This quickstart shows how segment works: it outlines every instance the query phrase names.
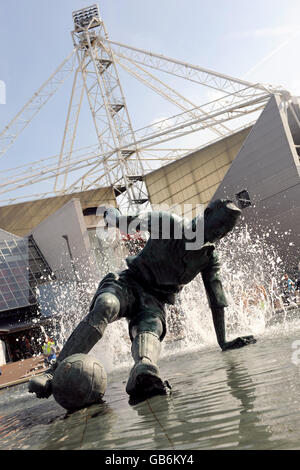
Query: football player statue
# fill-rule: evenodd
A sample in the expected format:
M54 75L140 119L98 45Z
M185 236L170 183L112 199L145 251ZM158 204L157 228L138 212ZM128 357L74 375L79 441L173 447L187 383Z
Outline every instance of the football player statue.
M111 208L104 213L104 219L108 227L116 227L123 232L148 231L150 235L145 247L135 256L128 257L126 261L128 268L120 273L108 273L100 283L91 303L89 313L76 327L62 349L56 363L42 375L31 378L29 382L29 392L34 392L38 398L48 398L51 394L51 384L56 366L65 358L76 353L88 353L102 337L108 324L125 317L128 321L130 338L132 343L131 349L134 365L129 375L126 390L132 399L142 399L155 395L168 393L171 385L161 379L158 366L161 343L166 333L166 321L165 304L174 304L176 296L183 287L201 273L210 306L218 344L223 351L242 347L257 341L251 336L239 337L231 341L226 341L225 326L225 308L227 304L219 274L220 266L214 243L228 234L235 226L241 214L240 209L228 200L218 200L209 204L204 213L189 221L169 212L146 212L131 216L121 215L117 209Z

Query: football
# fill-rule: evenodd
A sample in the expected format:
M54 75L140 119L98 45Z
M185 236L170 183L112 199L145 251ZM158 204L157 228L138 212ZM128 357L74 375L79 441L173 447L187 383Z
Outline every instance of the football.
M52 384L52 390L55 400L64 408L69 411L73 411L78 409L83 408L95 403L100 403L106 390L107 382L107 374L101 362L93 357L85 354L75 354L66 358L60 363L55 371Z

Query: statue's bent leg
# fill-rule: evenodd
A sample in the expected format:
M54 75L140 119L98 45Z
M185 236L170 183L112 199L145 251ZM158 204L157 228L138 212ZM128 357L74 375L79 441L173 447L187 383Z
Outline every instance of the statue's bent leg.
M107 325L115 320L118 315L120 307L120 303L117 297L113 294L109 292L104 292L98 296L92 308L87 316L79 323L65 344L58 358L58 362L60 362L70 355L78 353L87 354L102 337Z
M142 319L132 327L130 333L132 340L132 346L131 351L135 363L130 373L126 388L126 392L134 399L150 397L159 394L166 394L171 387L167 382L163 382L159 375L159 369L157 364L161 348L161 339L163 332L163 326L159 317L153 315Z
M28 387L29 392L36 393L37 398L48 398L52 392L52 379L57 365L67 357L77 353L87 354L102 337L107 325L117 319L120 308L120 302L115 294L108 292L104 292L99 294L93 303L89 313L76 327L60 352L57 362L45 373L40 376L30 379Z

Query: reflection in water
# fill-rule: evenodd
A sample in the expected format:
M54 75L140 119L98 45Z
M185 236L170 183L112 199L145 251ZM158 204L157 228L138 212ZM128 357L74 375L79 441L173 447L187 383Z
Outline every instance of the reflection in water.
M299 448L299 434L300 414L298 405L299 394L298 389L299 375L290 362L290 340L288 338L266 343L262 342L243 350L223 353L218 350L204 351L188 356L182 356L166 364L167 376L173 384L173 394L169 397L154 398L133 408L148 426L148 439L146 448L156 449L278 449Z
M261 337L257 344L239 350L222 353L218 348L199 349L197 352L164 359L160 363L162 376L172 382L173 392L171 396L157 396L133 406L129 405L125 387L128 371L124 369L110 376L104 403L68 414L51 397L47 400L39 400L28 394L25 385L0 392L0 449L55 449L150 450L251 449L298 449L300 440L300 409L299 370L291 361L293 340L299 339L297 332L270 340Z
M267 447L267 443L272 437L272 432L271 427L261 423L260 415L259 411L255 411L255 403L256 397L255 393L256 389L250 376L247 370L247 366L240 360L236 360L233 354L227 352L224 356L224 360L227 377L227 382L231 395L240 401L241 406L240 413L240 417L238 429L238 438L239 446L245 449L254 447L263 449ZM281 442L272 441L274 446L279 445Z
M39 402L38 405L35 400L28 400L28 392L24 390L24 386L20 387L15 387L13 390L9 389L1 393L1 403L3 406L0 410L0 449L9 449L32 448L39 443L39 440L43 438L53 421L60 419L66 412L52 400ZM9 402L5 401L8 394Z
M42 401L28 395L26 386L0 392L0 449L214 449L218 448L237 449L258 448L262 449L299 447L300 411L299 376L290 361L292 341L300 338L293 333L300 327L298 313L291 323L288 310L280 320L275 311L274 283L281 271L282 264L270 245L266 246L261 239L250 240L248 233L234 233L220 244L222 275L229 302L226 320L229 335L252 334L260 336L256 347L248 347L240 351L221 353L217 346L210 312L201 280L196 279L182 291L180 309L184 313L179 333L176 324L169 325L170 332L184 336L184 340L163 345L162 371L174 388L171 397L155 397L133 407L129 406L124 384L117 375L112 380L105 395L106 403L88 408L67 416L52 398ZM119 321L109 327L93 352L103 363L110 377L118 367L129 368L132 362L126 322ZM50 310L59 316L58 340L62 343L88 310L77 287L55 284L53 293L57 307ZM249 272L256 287L263 286L267 295L263 302L253 299L253 288L249 283ZM97 283L87 281L81 286L87 297L92 297ZM245 304L240 292L252 301Z
M157 396L147 400L139 404L134 407L139 417L147 424L149 432L149 447L145 447L144 449L148 448L163 449L170 449L175 450L176 448L172 438L172 434L169 429L171 424L170 419L172 409L174 413L173 399L171 395L165 396Z
M50 450L58 449L62 450L67 449L96 449L102 448L103 443L111 440L111 431L118 418L116 412L106 403L91 405L93 406L71 413L66 413L64 419L56 420L50 428L46 439L40 448Z

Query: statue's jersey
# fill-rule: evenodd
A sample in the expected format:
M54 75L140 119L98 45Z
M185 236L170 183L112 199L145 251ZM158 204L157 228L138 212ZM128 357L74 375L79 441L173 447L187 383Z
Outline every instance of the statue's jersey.
M126 258L126 262L130 271L139 283L168 303L174 303L176 294L187 284L193 280L201 272L210 304L216 306L223 307L227 305L219 275L220 267L214 244L208 243L203 243L203 232L202 228L203 218L195 219L188 221L174 214L166 212L150 212L142 213L137 216L121 216L117 209L109 209L106 214L106 220L109 226L116 226L124 233L133 233L139 230L149 232L150 236L145 246L138 255Z

